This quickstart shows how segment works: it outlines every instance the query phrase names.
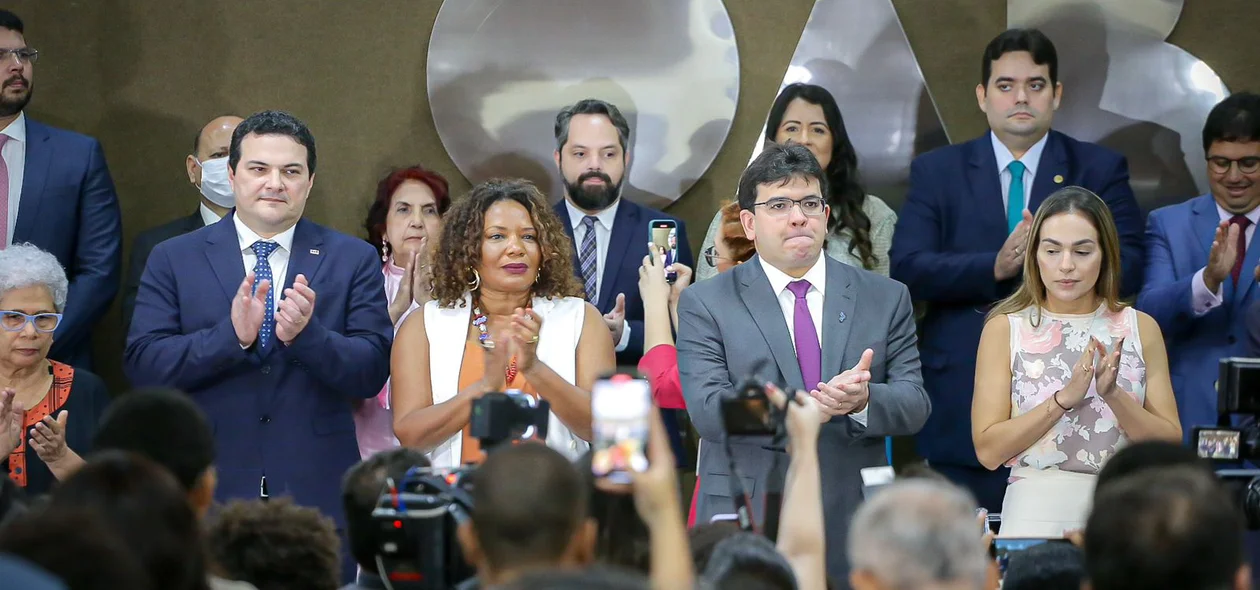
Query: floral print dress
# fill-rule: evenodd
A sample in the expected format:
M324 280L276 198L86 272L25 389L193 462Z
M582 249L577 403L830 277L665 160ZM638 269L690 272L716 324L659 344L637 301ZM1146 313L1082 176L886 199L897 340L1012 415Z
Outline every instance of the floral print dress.
M1030 412L1067 385L1074 369L1092 335L1112 353L1120 339L1124 339L1115 395L1129 395L1140 405L1144 403L1146 387L1146 369L1139 335L1136 310L1128 306L1113 312L1103 304L1094 313L1077 315L1057 314L1031 308L1008 316L1011 330L1011 418ZM1057 424L1029 448L1011 459L1006 466L1063 471L1096 475L1109 457L1129 442L1112 410L1098 394L1093 380L1084 400L1061 417ZM1012 473L1011 482L1019 480L1016 468Z

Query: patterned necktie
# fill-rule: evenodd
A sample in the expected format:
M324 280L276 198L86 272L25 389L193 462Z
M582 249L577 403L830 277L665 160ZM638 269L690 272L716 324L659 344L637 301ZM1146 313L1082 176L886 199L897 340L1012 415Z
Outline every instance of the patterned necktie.
M253 271L255 275L255 282L254 286L255 292L261 281L266 280L271 282L271 286L266 296L264 316L258 337L259 348L264 348L269 344L269 340L274 331L274 295L280 287L275 284L268 258L278 247L278 243L260 240L253 243L251 247L256 256L256 261Z
M1008 235L1014 231L1016 227L1023 219L1023 213L1026 204L1023 177L1026 168L1024 164L1017 160L1013 160L1008 166L1011 176L1011 181L1008 192L1007 212L1008 224Z
M589 215L583 218L582 223L584 230L579 256L580 269L583 277L586 297L589 302L594 303L597 298L597 247L595 225L597 218Z
M788 288L795 296L794 316L793 320L795 349L804 385L807 390L814 389L821 380L821 354L820 341L806 299L806 295L811 286L810 282L802 279L789 283Z
M9 239L8 233L9 217L9 182L8 167L7 163L0 153L0 250L6 249ZM0 134L0 151L11 138L8 135Z
M1231 276L1236 286L1239 282L1246 249L1246 238L1245 234L1251 222L1249 218L1244 215L1234 215L1229 221L1230 224L1237 225L1239 229L1237 241L1236 258L1234 265L1231 271Z

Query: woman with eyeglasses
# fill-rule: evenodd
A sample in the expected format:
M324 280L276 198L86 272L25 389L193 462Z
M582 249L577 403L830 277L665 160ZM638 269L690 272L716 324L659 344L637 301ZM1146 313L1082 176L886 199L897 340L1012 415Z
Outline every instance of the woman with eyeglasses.
M896 218L895 212L880 198L867 194L859 179L856 152L848 136L840 110L833 96L822 86L798 83L784 87L772 106L765 127L765 141L783 144L790 142L801 144L810 150L827 174L829 190L824 196L831 212L827 221L826 254L844 263L889 276L889 255ZM720 211L710 224L702 249L707 253L713 251L721 231L722 215ZM703 259L697 263L696 280L704 280L717 274L718 270L712 262Z
M0 457L8 477L31 496L49 491L55 481L65 478L83 463L80 454L86 454L102 413L110 398L103 381L92 373L47 359L56 329L61 321L68 290L68 281L64 271L54 256L29 244L16 244L0 251Z

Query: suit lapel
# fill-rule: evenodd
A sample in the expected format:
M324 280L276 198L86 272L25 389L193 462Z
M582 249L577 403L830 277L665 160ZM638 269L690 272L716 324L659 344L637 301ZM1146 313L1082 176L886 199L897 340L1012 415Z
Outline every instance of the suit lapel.
M27 139L23 180L19 198L19 210L13 234L13 243L35 241L39 236L38 220L42 219L40 209L44 201L43 194L53 156L53 147L50 142L50 135L45 127L28 117L26 121Z
M973 206L978 218L979 232L985 236L1002 236L1003 241L1007 233L1007 224L999 173L989 134L967 143L970 153L967 174L968 186L972 187L975 202Z
M622 197L615 216L604 263L599 292L599 302L596 307L602 312L611 311L618 291L617 281L623 260L635 234L640 230L639 215L640 207ZM646 241L646 231L642 237Z
M803 378L787 326L783 317L780 304L762 268L758 256L730 271L738 274L738 279L741 285L740 296L763 336L775 361L780 374L784 377L785 385L790 388L804 389ZM740 367L740 371L751 369Z
M578 257L578 246L575 239L572 221L569 215L565 200L563 197L557 204L553 206L553 210L562 223L563 228L571 243L572 261L573 273L581 284L584 279L581 274L581 268L580 261Z
M1051 194L1063 186L1063 179L1071 177L1068 159L1061 140L1057 132L1050 131L1039 162L1037 168L1028 205L1029 211L1035 214L1041 203Z
M244 261L235 229L232 213L212 226L206 237L206 257L230 304L245 277Z
M1196 198L1191 208L1192 212L1191 224L1194 234L1201 249L1201 255L1195 260L1201 260L1206 264L1220 219L1214 200L1210 194Z
M322 234L316 225L302 218L298 223L296 227L286 276L284 289L291 288L298 273L304 275L309 285L313 283L315 274L326 256L321 247L323 243ZM282 294L283 290L276 294Z
M827 275L820 334L822 349L822 367L821 378L826 381L848 368L843 366L845 350L849 339L856 301L856 294L852 286L852 272L842 263L827 257L826 262Z

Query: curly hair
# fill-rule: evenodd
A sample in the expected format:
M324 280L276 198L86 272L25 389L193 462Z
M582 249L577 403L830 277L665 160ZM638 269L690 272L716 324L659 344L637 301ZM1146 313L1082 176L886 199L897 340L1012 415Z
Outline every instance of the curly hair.
M212 559L220 566L228 578L252 583L259 590L287 590L293 588L308 590L336 590L340 585L339 539L333 521L313 508L296 506L287 496L264 501L233 500L224 507L208 531L207 540Z
M496 202L508 200L515 201L527 210L536 229L541 253L539 276L533 287L533 296L546 298L561 297L583 297L583 289L574 276L572 257L572 244L560 221L533 183L522 179L493 179L474 186L466 196L453 204L446 214L437 247L431 248L432 294L440 306L449 308L463 305L465 295L476 282L474 271L481 263L482 233L486 211Z

